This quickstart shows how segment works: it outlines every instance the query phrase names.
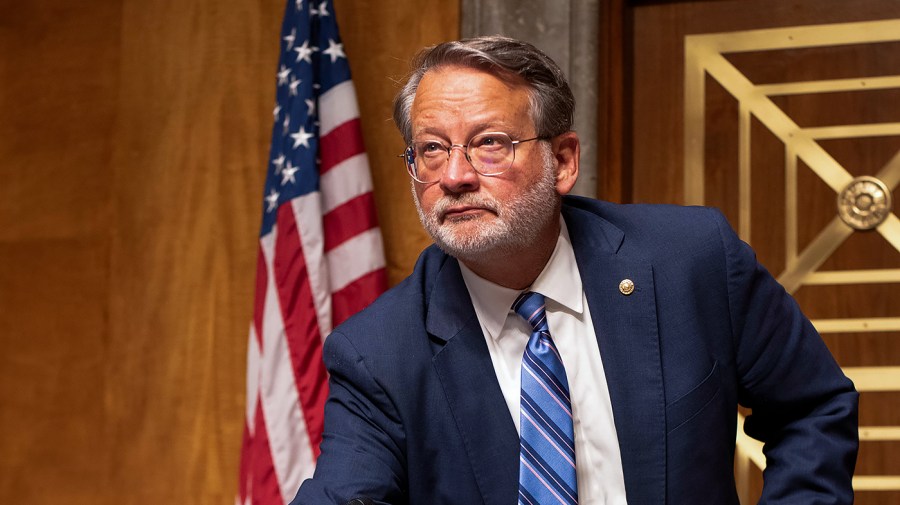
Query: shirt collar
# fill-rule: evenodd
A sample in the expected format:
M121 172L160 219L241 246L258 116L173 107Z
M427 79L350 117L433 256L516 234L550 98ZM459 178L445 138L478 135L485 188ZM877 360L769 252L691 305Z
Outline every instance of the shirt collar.
M581 279L567 227L563 219L561 218L560 234L555 249L548 263L529 289L543 294L545 298L572 312L580 314L583 310L583 293Z
M539 292L549 300L575 313L582 313L582 285L568 231L564 220L560 217L560 233L553 253L542 271L528 290ZM463 278L471 297L477 317L492 339L498 338L514 301L521 291L504 287L482 278L460 263L460 267Z

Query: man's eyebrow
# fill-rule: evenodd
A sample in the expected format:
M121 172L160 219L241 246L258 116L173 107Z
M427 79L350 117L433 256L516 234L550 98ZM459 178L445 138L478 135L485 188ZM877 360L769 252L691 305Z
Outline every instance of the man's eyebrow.
M469 126L467 134L469 138L480 133L491 131L500 131L504 133L511 133L508 127L499 127L496 122L483 122ZM414 133L414 137L418 135L425 134L433 135L439 137L446 138L446 134L444 129L439 127L427 127Z
M429 134L437 136L443 136L443 129L438 127L427 127L423 129L415 132L414 131L414 135L425 134Z

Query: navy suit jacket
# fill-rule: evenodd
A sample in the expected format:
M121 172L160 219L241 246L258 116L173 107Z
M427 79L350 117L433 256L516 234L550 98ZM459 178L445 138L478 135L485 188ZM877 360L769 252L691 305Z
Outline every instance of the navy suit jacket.
M753 409L744 429L765 443L767 461L762 503L802 505L852 503L851 477L857 453L857 394L797 304L757 262L751 248L739 240L720 213L711 209L642 205L619 205L566 196L563 211L594 323L611 397L629 504L737 504L733 472L737 404ZM325 431L315 476L302 484L293 504L342 504L356 496L368 496L380 503L513 505L517 502L519 440L457 262L433 246L423 251L411 276L334 331L325 341L324 356L330 375L330 393L325 412ZM619 282L628 277L636 286L630 297L619 293Z

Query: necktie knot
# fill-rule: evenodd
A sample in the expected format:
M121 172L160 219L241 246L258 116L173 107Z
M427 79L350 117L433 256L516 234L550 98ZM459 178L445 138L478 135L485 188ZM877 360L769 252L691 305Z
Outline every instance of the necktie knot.
M545 307L545 297L538 292L527 291L520 294L514 302L512 307L514 311L527 321L535 332L548 331L549 329L547 322Z

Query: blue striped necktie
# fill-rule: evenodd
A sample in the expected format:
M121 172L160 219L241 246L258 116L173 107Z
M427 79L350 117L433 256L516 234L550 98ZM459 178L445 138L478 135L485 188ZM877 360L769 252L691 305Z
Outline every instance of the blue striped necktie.
M513 309L531 325L533 330L523 356L521 376L520 437L519 505L578 504L573 423L568 383L564 366L557 349L550 335L546 317L544 296L534 292L523 292L514 302Z

